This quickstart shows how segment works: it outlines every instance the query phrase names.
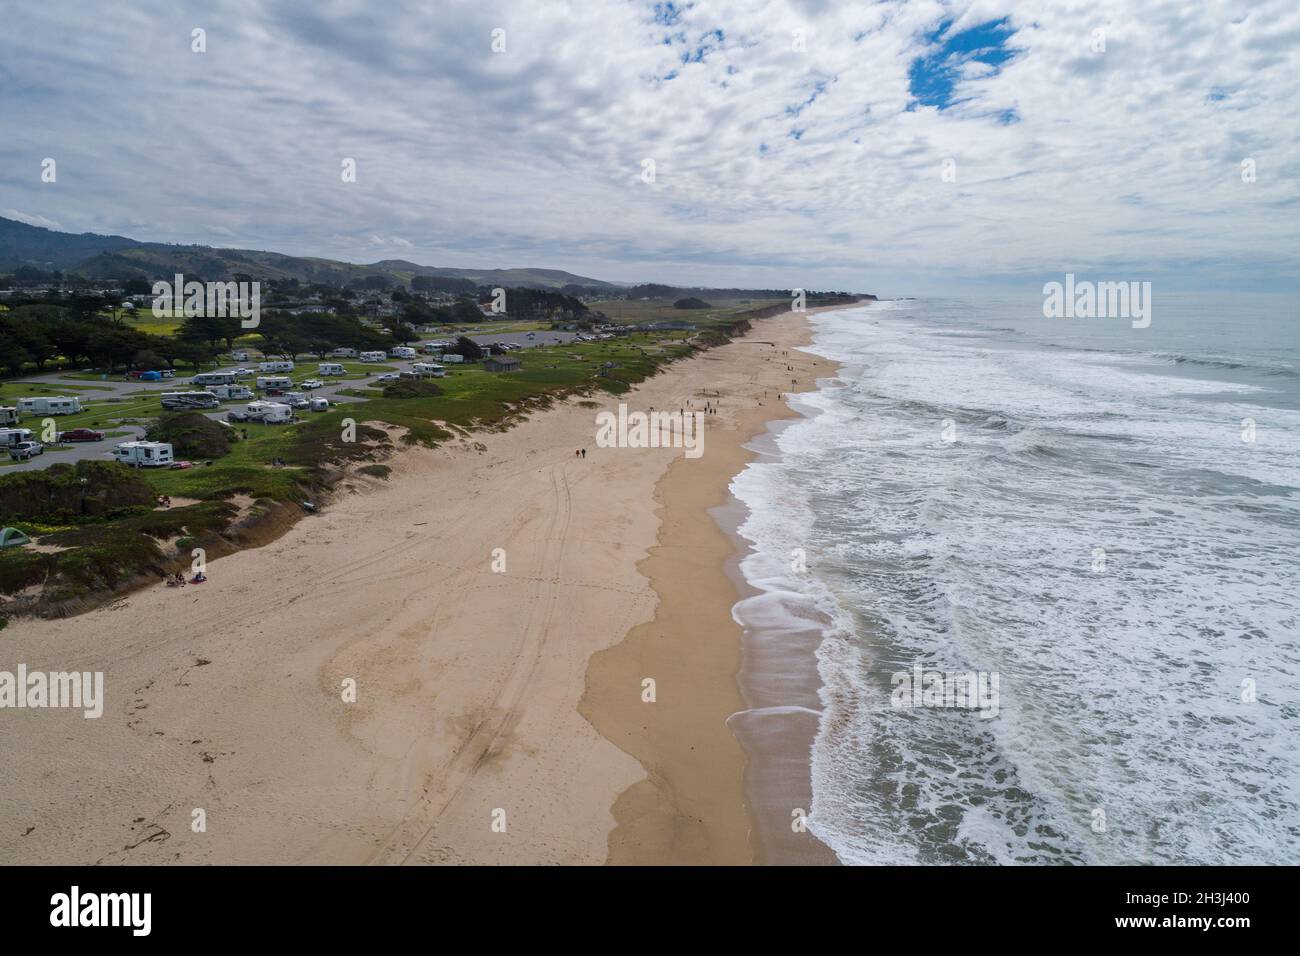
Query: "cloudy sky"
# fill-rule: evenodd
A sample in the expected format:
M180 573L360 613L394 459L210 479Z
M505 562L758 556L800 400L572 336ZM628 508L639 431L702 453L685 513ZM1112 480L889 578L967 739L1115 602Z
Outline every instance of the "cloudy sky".
M846 289L896 294L1028 288L1068 271L1099 279L1154 279L1174 288L1300 288L1300 5L1293 0L1118 0L847 2L832 0L666 3L619 0L480 0L375 4L348 0L80 3L50 0L7 6L0 41L0 215L64 230L255 248L365 262L394 257L440 266L545 266L613 280ZM44 158L56 159L57 182L40 181ZM356 182L343 182L343 160L355 160ZM193 52L195 28L205 30L206 52Z

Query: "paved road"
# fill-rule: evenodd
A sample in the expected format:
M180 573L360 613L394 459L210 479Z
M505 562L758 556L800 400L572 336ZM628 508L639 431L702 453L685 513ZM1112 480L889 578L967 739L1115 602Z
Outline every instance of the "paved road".
M95 385L96 391L67 391L80 397L89 405L106 399L144 393L159 394L170 391L203 390L189 382L193 374L177 374L176 378L155 382L142 382L113 377L101 380L65 379L58 373L26 377L22 381L49 385L52 394L58 394L62 385ZM121 431L129 434L94 442L70 444L58 451L49 451L26 462L0 466L0 475L45 468L60 462L73 463L82 460L113 460L113 446L119 443L142 437L145 429L135 425L115 425L98 428L104 431ZM314 378L325 383L323 387L305 394L328 398L332 404L364 401L356 397L338 394L341 390L373 385L380 372L362 379L325 377L315 373L319 362L356 360L323 358L300 361L290 377L299 382ZM509 343L529 347L567 343L577 338L574 332L537 331L531 340L526 333L492 334L468 336L478 344ZM223 420L230 409L243 406L248 400L224 402L222 407L205 413L208 417ZM385 364L402 368L418 361L437 361L436 357L422 355L412 360L386 359ZM26 427L39 434L39 419L28 415L17 427ZM231 364L214 371L232 371L241 365ZM256 377L257 362L251 361L241 366L253 369ZM253 378L240 380L251 389Z

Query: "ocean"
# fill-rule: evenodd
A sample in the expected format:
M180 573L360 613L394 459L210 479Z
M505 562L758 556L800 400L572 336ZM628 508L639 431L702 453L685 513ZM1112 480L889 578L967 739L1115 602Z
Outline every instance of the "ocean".
M1300 319L1295 299L1279 296L1159 295L1148 328L1120 319L1043 317L1042 297L898 300L812 315L813 352L842 364L840 375L790 400L803 417L782 422L754 445L762 454L733 481L733 494L748 509L738 531L750 547L739 569L756 594L735 606L749 655L815 626L820 638L789 654L782 674L750 672L749 698L764 700L768 713L816 712L808 828L848 864L1274 864L1300 861ZM898 693L916 674L978 675L997 690L994 709ZM819 685L820 707L781 697L801 667Z

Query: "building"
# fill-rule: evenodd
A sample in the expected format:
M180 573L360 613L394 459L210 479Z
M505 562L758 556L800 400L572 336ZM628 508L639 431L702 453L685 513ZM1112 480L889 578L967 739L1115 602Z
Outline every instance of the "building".
M507 355L495 355L487 357L484 361L484 368L490 372L502 372L515 371L521 368L521 362L519 358Z

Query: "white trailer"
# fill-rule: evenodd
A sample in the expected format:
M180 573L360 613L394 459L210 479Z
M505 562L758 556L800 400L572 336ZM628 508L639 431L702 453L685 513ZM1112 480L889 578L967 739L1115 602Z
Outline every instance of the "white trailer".
M5 406L0 406L0 426L16 425L20 420L20 416L17 407Z
M173 463L173 446L169 443L142 441L130 441L115 445L114 454L116 460L133 467L154 467L167 466Z
M411 365L411 372L420 377L445 377L445 368L442 364L418 362Z
M39 415L56 415L77 413L83 410L79 399L75 397L59 396L37 397L25 397L19 398L18 407L20 413Z
M255 393L244 385L209 385L206 390L215 395L218 399L223 401L240 400L244 401L255 398Z
M196 374L191 380L191 384L200 388L210 386L234 385L237 380L235 373L231 372L209 372Z
M268 424L285 423L293 421L293 409L288 405L282 403L255 401L248 404L246 409L249 420L260 421Z
M192 392L166 392L161 395L161 407L169 410L184 409L209 409L219 407L218 397L211 391L204 390Z
M343 365L336 363L320 363L318 366L318 374L322 376L342 376L347 373Z
M275 361L264 361L259 364L259 371L265 373L288 372L294 371L295 367L294 362L285 360L279 360Z
M259 390L272 389L289 389L293 387L293 381L289 376L260 376L255 379L256 386Z
M330 354L334 357L339 358L356 358L358 353L356 349L345 347L335 348Z
M383 363L387 357L385 353L381 351L368 351L360 353L359 360L366 363Z
M417 352L413 348L405 346L398 346L389 350L388 356L395 359L412 359L417 356Z
M457 353L446 353L441 356L440 361L445 364L459 364L465 361L464 356Z
M0 447L9 447L19 443L33 440L33 434L31 430L19 428L6 428L0 430Z

